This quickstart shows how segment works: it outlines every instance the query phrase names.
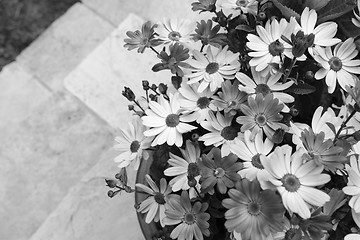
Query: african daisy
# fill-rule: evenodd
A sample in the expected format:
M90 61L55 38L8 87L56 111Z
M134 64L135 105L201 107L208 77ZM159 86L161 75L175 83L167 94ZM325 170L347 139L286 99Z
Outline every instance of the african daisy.
M350 165L346 165L346 169L348 174L348 182L347 186L343 188L344 193L348 195L352 196L348 204L356 213L360 213L360 174L359 161L359 157L354 155L350 157Z
M178 42L181 43L188 43L192 42L192 38L190 35L194 30L194 24L188 19L162 19L164 20L160 23L158 25L156 32L159 36L157 37L162 40L164 44L169 44Z
M238 16L242 13L246 14L249 13L253 15L257 15L258 9L258 2L255 0L224 0L222 1L218 1L217 4L222 11L223 11L225 15L230 16L228 15L232 14L232 18Z

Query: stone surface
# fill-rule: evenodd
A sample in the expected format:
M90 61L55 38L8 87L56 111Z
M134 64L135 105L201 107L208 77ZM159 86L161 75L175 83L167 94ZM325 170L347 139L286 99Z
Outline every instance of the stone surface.
M31 109L31 115L19 121L5 125L0 125L0 166L0 239L13 240L27 240L55 208L66 194L99 159L102 152L110 147L113 143L113 138L110 127L96 117L75 98L67 94L53 94ZM28 101L29 105L36 96L32 96Z
M72 7L61 17L54 22L44 33L19 55L17 59L25 68L31 74L35 76L44 84L54 91L63 91L63 78L80 63L99 43L103 41L114 28L113 26L82 4L78 3Z
M129 13L134 13L146 20L151 20L156 22L161 20L164 18L182 18L199 19L200 17L199 13L194 13L191 9L191 4L195 0L150 0L152 1L136 0L129 1L123 0L82 0L83 3L88 6L96 12L101 16L116 26L122 22L126 18ZM200 16L203 18L205 13Z
M152 83L168 82L171 86L170 79L171 75L170 71L162 71L155 74L150 68L159 61L152 50L147 49L144 54L140 54L135 51L129 51L123 47L124 43L125 33L128 29L133 29L142 25L143 20L134 14L130 14L118 28L112 32L110 36L101 44L71 73L65 78L65 87L76 96L113 127L116 128L124 127L124 124L131 115L126 106L130 103L121 93L125 86L132 88L137 96L143 96L144 92L141 85L141 80L147 79Z
M134 208L134 194L123 193L111 199L106 195L109 188L105 187L105 183L104 179L113 177L118 169L112 160L118 153L110 150L103 157L81 180L78 184L74 186L52 214L47 219L30 240L61 240L65 239L78 240L98 240L102 239L107 240L116 239L123 240L127 239L136 240L144 240L136 217L136 212ZM129 181L134 183L135 173L132 168L128 168L129 172Z

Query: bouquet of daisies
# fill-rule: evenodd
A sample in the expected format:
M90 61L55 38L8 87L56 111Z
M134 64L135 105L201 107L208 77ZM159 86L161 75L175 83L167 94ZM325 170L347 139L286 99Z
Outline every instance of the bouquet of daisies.
M158 231L153 234L154 239L200 240L205 239L241 239L245 240L280 239L292 240L309 239L360 239L360 138L360 59L358 55L360 30L359 1L329 0L200 0L191 4L194 11L211 13L214 17L193 23L188 19L168 19L158 23L145 22L140 30L128 31L125 47L139 52L153 51L160 61L151 66L154 72L169 71L169 83L152 84L151 79L142 81L144 96L138 97L126 86L122 94L130 101L129 110L134 112L134 117L128 128L122 129L115 148L122 152L115 159L121 169L115 180L107 179L110 198L122 191L145 193L145 199L137 204L136 210L143 215L145 222L155 224ZM132 187L127 185L126 167L131 163L137 169L151 159L152 163L144 177L145 181Z

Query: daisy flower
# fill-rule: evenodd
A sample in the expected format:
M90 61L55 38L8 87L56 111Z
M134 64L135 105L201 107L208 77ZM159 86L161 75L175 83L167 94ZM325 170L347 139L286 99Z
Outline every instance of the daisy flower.
M336 34L337 30L337 24L334 22L325 22L315 27L317 20L317 14L314 9L310 10L307 6L303 11L301 15L300 22L300 26L295 20L295 28L294 32L303 31L305 36L312 34L314 34L314 38L313 45L316 46L321 46L325 47L328 46L332 46L340 42L341 40L337 38L334 38ZM308 50L310 54L314 56L313 47L309 47Z
M269 172L271 176L269 180L276 188L280 194L284 205L287 210L298 214L304 219L310 218L311 215L309 207L312 206L323 206L331 197L322 191L315 188L317 186L322 185L330 181L330 176L327 174L322 174L323 167L316 165L314 161L309 161L304 163L302 157L304 153L304 149L300 148L296 152L292 154L292 148L288 145L284 145L276 148L269 156L270 161L263 162L265 168Z
M164 178L160 178L160 189L148 174L146 176L146 181L150 187L140 183L136 183L136 187L150 195L146 199L141 202L136 211L143 213L147 213L145 220L146 223L150 223L151 221L160 222L163 227L165 226L162 221L165 217L165 209L167 205L170 198L178 195L171 194L171 189Z
M191 85L186 84L182 84L178 91L180 93L179 102L181 108L187 111L193 111L199 114L196 120L197 123L201 123L203 121L208 118L208 113L210 109L214 111L217 109L214 105L214 101L212 98L214 94L210 89L206 89L202 92L197 91L199 83L195 83Z
M347 159L345 156L341 155L343 148L339 146L334 146L333 141L329 139L324 141L325 136L324 132L320 132L319 134L315 134L310 127L310 130L305 129L301 134L301 139L304 147L307 152L303 155L303 159L308 161L309 160L313 160L317 166L325 166L325 169L334 172L338 169L343 169L344 163Z
M153 139L152 137L146 137L143 132L148 129L141 123L141 119L137 116L132 119L131 125L129 123L129 128L125 130L120 130L120 136L116 137L115 140L117 143L114 147L114 149L123 152L114 159L115 162L119 163L118 167L120 168L127 167L134 160L134 167L136 171L140 164L141 159L147 160L149 156L148 152L144 150L150 147Z
M359 161L359 157L354 155L350 157L350 165L346 165L346 169L348 174L348 182L347 186L343 188L344 193L348 195L352 196L348 204L355 212L356 213L360 213L360 174Z
M268 63L274 63L281 64L281 57L284 55L290 56L291 52L291 45L283 40L282 40L281 36L283 35L289 38L293 27L286 20L282 18L279 23L276 19L266 21L265 28L259 25L256 26L256 31L258 35L252 34L248 34L247 37L248 42L246 44L247 47L253 51L247 54L252 58L249 63L250 66L255 67L256 72L261 72L261 76L265 76L270 73L271 67Z
M221 87L221 83L226 79L233 79L236 73L240 68L240 62L238 61L239 53L233 53L230 51L228 51L228 46L223 47L225 48L220 49L209 46L208 47L206 52L206 56L197 50L193 50L194 59L190 59L186 62L191 66L190 70L193 72L184 76L191 79L186 83L191 84L196 82L200 82L198 89L199 92L203 92L209 86L211 91L214 91Z
M172 239L192 240L193 239L200 240L204 239L203 235L208 236L210 235L209 227L209 223L207 222L210 218L210 214L204 212L208 208L208 204L197 201L192 205L187 191L182 191L181 195L180 200L176 201L172 201L169 208L167 208L165 212L166 216L164 219L164 225L173 225L178 224L172 231L170 235Z
M240 159L244 161L243 163L243 167L238 173L242 178L246 178L252 181L256 179L261 182L266 181L268 177L267 178L268 173L266 169L264 169L262 162L267 160L267 158L261 158L261 156L265 156L269 155L274 145L267 137L263 142L263 134L256 134L254 141L251 141L251 132L248 130L244 132L244 140L236 139L235 144L231 145L230 149L232 153L236 154Z
M201 177L200 179L201 185L201 191L205 193L213 190L215 184L217 189L221 194L225 194L228 188L232 188L239 179L240 181L240 177L237 173L242 167L242 163L237 162L237 156L233 154L229 154L229 155L225 157L221 157L220 149L216 148L212 148L208 155L203 154L200 162L199 160L199 165Z
M271 190L267 190L261 191L259 183L256 181L251 182L247 179L243 179L235 184L235 188L230 189L228 192L229 198L224 199L222 202L223 206L228 209L225 213L226 220L225 225L229 232L234 231L241 233L242 239L246 239L267 240L271 233L272 232L282 231L284 215L285 210L281 202L280 196Z
M190 35L194 30L194 24L188 19L163 19L163 21L162 22L158 24L158 29L157 27L156 32L159 36L157 37L162 40L164 44L175 44L176 42L183 43L188 43L192 42L192 38Z
M204 145L209 146L213 146L217 147L222 145L221 150L221 157L227 156L230 152L230 145L234 144L234 140L238 135L239 131L232 123L233 116L227 117L223 115L218 111L215 116L213 112L209 110L209 118L201 123L200 124L202 127L211 132L205 134L199 138L199 141L204 141Z
M185 150L180 148L180 153L181 151L183 157L180 157L170 152L170 158L168 161L170 167L165 170L164 173L167 176L171 176L172 178L169 183L172 188L174 192L181 190L186 190L190 189L188 182L188 176L190 175L194 176L197 181L197 183L200 178L199 173L200 175L199 168L197 163L200 156L200 148L189 140L186 141L186 146ZM200 188L200 185L197 187Z
M244 92L239 90L238 85L239 87L239 83L238 81L234 81L234 83L231 83L231 80L226 80L226 81L222 83L221 90L223 90L216 93L218 94L213 96L214 101L214 105L216 106L218 111L220 111L224 110L225 114L235 115L236 114L238 109L239 109L240 104L245 103L247 100L247 94Z
M328 87L328 92L333 94L337 81L343 90L347 90L346 86L354 86L356 77L355 78L354 74L360 74L360 59L353 60L353 58L357 56L358 52L354 43L354 38L348 38L345 42L337 44L332 52L330 47L322 48L316 48L318 55L315 55L314 58L317 62L321 64L322 68L317 71L315 75L315 79L319 80L325 78L325 81Z
M247 130L251 130L251 140L253 141L256 135L262 130L270 140L271 139L275 131L280 128L286 130L289 128L284 124L279 122L284 117L279 113L283 108L283 104L279 104L279 99L274 99L272 94L267 94L264 98L262 94L257 94L255 98L248 96L248 105L242 104L240 108L244 115L237 117L236 121L240 124L242 124L241 131L244 132Z
M255 0L225 0L221 1L217 1L220 2L217 4L222 11L223 9L224 14L228 16L232 13L232 18L238 16L242 13L246 14L249 13L256 16L258 11L258 2Z
M353 13L355 17L356 18L352 18L352 22L356 27L360 28L360 16L355 12L355 8L353 11ZM357 9L359 13L360 11L360 0L357 0Z
M147 126L152 128L147 130L144 133L145 136L156 136L151 145L153 146L160 145L166 142L170 146L174 144L179 147L182 146L183 142L182 134L196 129L197 128L185 122L192 122L197 118L196 114L180 114L180 105L178 101L178 93L174 94L175 95L170 94L170 101L165 100L163 96L159 96L159 103L154 101L149 101L149 109L145 109L146 116L142 117L143 124Z
M251 71L253 79L252 79L245 74L241 72L236 73L236 78L240 81L241 85L239 85L239 90L243 91L249 94L257 94L261 93L265 96L270 93L273 93L274 98L278 99L280 103L290 103L294 101L294 97L284 92L284 90L288 89L295 82L289 81L285 83L279 82L282 75L281 73L277 73L273 75L268 75L264 77L252 67ZM290 111L289 107L285 104L283 104L284 108L281 110L284 112L288 112Z

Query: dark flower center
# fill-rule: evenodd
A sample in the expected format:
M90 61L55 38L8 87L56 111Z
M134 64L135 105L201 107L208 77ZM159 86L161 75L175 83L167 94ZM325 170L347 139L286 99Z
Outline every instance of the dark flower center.
M260 214L261 210L261 205L259 203L255 202L250 202L247 206L248 213L251 215L256 215Z
M139 141L135 140L130 144L130 151L133 153L137 152L140 147L140 145Z
M230 126L227 126L223 128L221 132L221 136L226 140L234 140L235 138L238 134L238 132L234 127Z
M214 176L217 178L221 178L225 176L225 172L224 169L220 168L216 168L214 171Z
M300 185L301 185L299 180L295 175L288 173L282 177L281 181L286 190L290 192L295 192L299 189Z
M170 127L176 127L179 123L180 122L179 117L177 114L169 114L166 118L166 120L165 121L167 126Z
M165 199L163 194L159 192L157 192L154 196L155 202L162 205L166 203Z
M328 62L330 66L331 69L337 72L337 71L341 70L342 67L342 63L341 59L340 59L337 57L332 57Z
M213 62L209 63L206 67L206 69L205 69L207 73L211 74L216 73L219 69L219 64L215 62Z
M260 93L265 97L269 92L270 94L271 90L267 84L258 84L256 88L255 89L256 93Z
M180 33L176 31L173 31L168 34L168 38L173 41L179 41L180 37L181 39L181 35Z
M261 154L257 153L259 154L254 155L252 158L251 162L253 166L259 169L264 169L264 168L260 160L260 158Z
M267 121L266 116L265 116L261 113L255 116L255 121L258 125L262 126L266 124Z
M238 103L234 100L230 101L227 103L229 108L235 107L237 104Z
M200 173L198 165L195 163L189 163L188 168L188 176L195 177L199 175Z
M210 99L206 97L200 97L197 101L197 105L200 109L204 109L208 107L210 103Z
M236 3L237 6L246 7L247 3L247 0L237 0Z
M189 225L193 224L195 222L196 218L194 215L195 214L190 213L186 213L184 217L183 221Z
M272 56L277 56L281 55L284 51L284 45L278 40L275 41L269 44L268 48L269 52Z

